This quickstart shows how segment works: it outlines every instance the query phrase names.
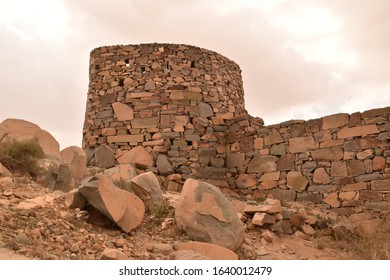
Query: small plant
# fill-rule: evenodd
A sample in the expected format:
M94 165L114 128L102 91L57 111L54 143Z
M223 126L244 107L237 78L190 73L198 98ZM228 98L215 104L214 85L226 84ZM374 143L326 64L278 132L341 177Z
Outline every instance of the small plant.
M159 206L155 208L154 208L153 212L154 214L157 218L161 218L165 216L170 212L168 211L172 208L169 204L165 203L164 203Z
M10 140L7 140L0 143L0 162L8 169L12 172L19 172L30 175L35 178L39 173L38 160L44 157L44 153L37 140L35 139L27 139L19 140L14 139Z

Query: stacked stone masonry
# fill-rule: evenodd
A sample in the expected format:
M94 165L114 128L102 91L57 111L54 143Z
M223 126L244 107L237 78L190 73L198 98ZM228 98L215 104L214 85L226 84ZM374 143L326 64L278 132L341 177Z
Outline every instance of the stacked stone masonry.
M309 121L291 121L264 127L261 119L250 116L245 109L241 70L237 64L215 52L192 46L169 44L143 44L136 45L103 47L92 50L90 60L90 80L83 134L83 145L93 165L97 163L99 149L112 151L113 159L109 160L104 156L109 165L130 162L131 155L141 155L140 150L151 155L145 165L158 174L164 176L178 174L178 185L188 178L202 179L222 188L228 188L244 195L248 194L258 197L272 196L281 200L306 201L322 204L346 215L367 210L390 211L390 107L351 114L336 114Z

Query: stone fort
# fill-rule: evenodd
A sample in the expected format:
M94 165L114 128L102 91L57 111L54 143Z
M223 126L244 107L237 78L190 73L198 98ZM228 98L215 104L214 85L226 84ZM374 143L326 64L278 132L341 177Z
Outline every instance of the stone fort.
M255 198L273 197L281 200L304 201L320 204L341 214L349 215L367 210L386 212L390 211L390 106L351 114L341 113L310 120L290 120L277 125L265 126L260 118L250 116L245 108L244 93L240 67L233 61L215 52L190 45L154 43L150 44L109 46L96 48L90 53L89 85L83 134L83 147L89 156L89 164L106 168L123 163L133 163L142 168L147 168L158 174L165 188L179 191L186 178L195 178L209 182L227 191L232 191L241 195L251 195Z

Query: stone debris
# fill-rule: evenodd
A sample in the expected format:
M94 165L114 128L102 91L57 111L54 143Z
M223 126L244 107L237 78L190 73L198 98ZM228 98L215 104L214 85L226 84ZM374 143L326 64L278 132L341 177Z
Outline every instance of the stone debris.
M145 210L144 204L140 198L133 194L118 188L114 185L107 175L101 174L97 174L88 180L80 186L79 191L90 204L115 223L126 232L129 232L140 225L144 216Z
M238 255L232 251L224 247L214 244L207 243L203 242L199 242L191 241L192 242L179 243L175 244L173 248L177 251L183 251L181 250L189 251L193 251L209 259L214 260L238 260Z

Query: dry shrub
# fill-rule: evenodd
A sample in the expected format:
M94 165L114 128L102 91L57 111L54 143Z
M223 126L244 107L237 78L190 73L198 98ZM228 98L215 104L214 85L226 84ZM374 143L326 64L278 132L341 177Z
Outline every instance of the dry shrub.
M390 260L390 233L378 233L372 236L356 236L351 242L352 247L353 245L353 250L355 254L357 259L372 260Z
M44 157L44 153L37 140L38 139L23 139L19 140L15 139L5 140L0 143L0 162L8 169L13 173L18 172L31 175L32 177L36 177L39 173L38 160Z

